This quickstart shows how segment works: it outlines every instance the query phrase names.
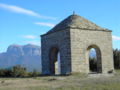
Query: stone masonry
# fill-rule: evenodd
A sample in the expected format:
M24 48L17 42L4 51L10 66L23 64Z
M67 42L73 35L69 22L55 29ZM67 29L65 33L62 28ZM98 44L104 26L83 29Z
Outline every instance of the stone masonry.
M89 52L91 48L94 48L96 50L97 56L97 67L98 73L109 73L109 72L114 70L113 65L113 61L112 44L112 40L111 31L107 29L102 28L91 22L75 14L71 15L64 20L58 24L52 29L45 34L41 35L42 60L41 59L42 67L42 74L47 74L52 75L50 74L55 74L55 64L54 64L57 60L57 53L60 52L60 74L70 74L73 72L90 73L89 64Z

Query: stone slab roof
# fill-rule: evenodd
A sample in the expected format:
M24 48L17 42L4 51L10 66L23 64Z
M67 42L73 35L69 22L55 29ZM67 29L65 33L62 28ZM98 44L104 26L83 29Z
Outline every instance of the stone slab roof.
M85 30L94 30L107 31L109 32L110 30L103 28L97 25L90 21L89 21L86 19L82 17L75 14L71 15L62 21L49 31L45 34L47 34L58 31L63 30L67 28L77 28Z

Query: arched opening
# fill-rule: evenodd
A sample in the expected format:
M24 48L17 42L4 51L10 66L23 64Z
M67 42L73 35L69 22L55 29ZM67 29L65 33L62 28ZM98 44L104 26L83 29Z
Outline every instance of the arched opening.
M91 72L97 72L97 59L96 56L97 58L96 54L96 50L93 48L91 48L89 52L89 68Z
M88 55L87 56L89 60L89 69L90 73L102 73L102 66L101 53L100 49L95 45L90 45L92 46L89 46L87 50L88 50Z
M58 48L54 47L55 48L51 48L50 53L50 74L55 75L56 75L60 74L61 70L60 65L60 52Z

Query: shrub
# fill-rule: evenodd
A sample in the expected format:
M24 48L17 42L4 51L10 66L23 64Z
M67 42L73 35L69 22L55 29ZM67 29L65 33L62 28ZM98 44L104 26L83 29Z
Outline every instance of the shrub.
M0 77L10 77L11 75L11 70L7 69L0 69Z
M24 77L28 76L28 74L26 70L26 68L22 67L19 65L12 67L11 72L11 76L16 77Z
M31 71L29 74L29 76L34 77L36 77L40 75L40 72L38 72L35 70L34 69L32 73Z
M120 50L116 49L114 50L113 51L114 64L114 68L116 69L120 69Z
M8 69L0 69L0 77L35 77L40 75L40 72L38 72L35 70L32 71L34 72L27 72L26 68L24 67L19 66L21 65L18 65L14 66L12 68Z
M96 72L97 70L97 60L94 58L90 58L89 63L90 61L90 70L92 70L92 72Z

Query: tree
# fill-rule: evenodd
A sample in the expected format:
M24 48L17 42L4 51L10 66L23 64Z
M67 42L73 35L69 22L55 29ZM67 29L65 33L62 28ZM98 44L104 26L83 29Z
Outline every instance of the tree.
M96 72L97 70L97 62L96 58L91 58L90 56L89 60L90 64L90 69L92 72Z
M38 72L35 70L32 71L34 72L31 72L29 76L34 77L36 77L40 75L40 72Z
M114 64L114 68L116 69L120 69L120 50L116 49L114 50L113 51Z
M27 75L27 73L26 68L20 66L20 65L16 65L18 66L14 66L11 70L12 72L12 76L15 77L26 77Z

